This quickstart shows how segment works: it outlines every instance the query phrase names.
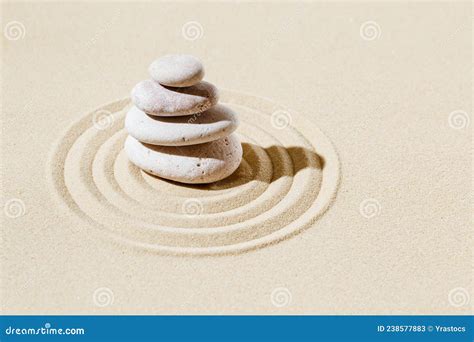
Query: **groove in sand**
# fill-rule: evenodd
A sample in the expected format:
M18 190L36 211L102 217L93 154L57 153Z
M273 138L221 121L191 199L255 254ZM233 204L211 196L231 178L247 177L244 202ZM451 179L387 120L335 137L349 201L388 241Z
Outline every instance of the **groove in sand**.
M192 186L159 179L140 170L129 163L124 155L122 148L126 134L123 128L123 121L129 105L129 98L117 101L97 109L110 111L113 116L113 124L105 130L98 130L93 125L93 112L73 124L58 144L48 167L57 195L70 209L114 239L141 248L165 253L202 255L234 253L257 248L279 241L311 225L329 206L335 195L339 180L339 162L333 146L321 131L310 121L292 112L292 126L280 129L271 126L271 113L283 108L268 100L230 91L222 91L222 101L240 113L242 124L237 132L243 140L244 158L238 170L229 178L213 184ZM188 199L192 199L195 212L188 213L186 207Z

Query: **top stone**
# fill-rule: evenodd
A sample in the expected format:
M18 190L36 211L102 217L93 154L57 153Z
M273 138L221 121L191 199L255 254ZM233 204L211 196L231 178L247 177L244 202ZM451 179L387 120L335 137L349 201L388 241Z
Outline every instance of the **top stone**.
M204 76L204 69L202 63L195 57L191 55L181 54L175 54L173 55L166 55L154 61L149 68L149 73L154 80L163 85L173 87L186 87L194 85L200 82Z

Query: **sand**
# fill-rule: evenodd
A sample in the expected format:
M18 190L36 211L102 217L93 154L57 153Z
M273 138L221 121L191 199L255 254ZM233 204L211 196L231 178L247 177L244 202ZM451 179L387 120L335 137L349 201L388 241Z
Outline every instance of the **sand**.
M110 4L2 3L2 151L1 314L467 314L472 312L472 184L471 9L468 3L298 3L205 3L191 5L183 3ZM198 56L206 67L206 78L221 90L220 101L240 114L241 124L236 132L243 141L244 158L238 170L229 178L211 185L185 186L146 174L129 163L122 148L126 135L122 122L131 103L128 94L133 85L147 77L146 67L156 58L167 53L188 53Z

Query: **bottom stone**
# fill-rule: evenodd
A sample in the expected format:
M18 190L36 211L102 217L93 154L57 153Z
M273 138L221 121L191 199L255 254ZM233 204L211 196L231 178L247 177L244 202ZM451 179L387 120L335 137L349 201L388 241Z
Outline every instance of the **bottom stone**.
M232 174L239 167L242 157L242 147L239 139L236 134L232 134L227 137L210 142L196 145L171 147L172 146L159 146L142 143L129 135L125 142L125 151L130 161L137 166L147 172L166 179L189 184L209 183L221 180Z

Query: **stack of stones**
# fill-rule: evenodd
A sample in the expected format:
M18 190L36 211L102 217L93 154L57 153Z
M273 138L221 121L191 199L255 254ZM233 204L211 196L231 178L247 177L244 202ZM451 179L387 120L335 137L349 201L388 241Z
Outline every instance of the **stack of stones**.
M158 59L150 65L149 70L152 79L140 82L133 89L131 94L134 105L126 115L125 126L129 134L125 143L125 152L131 162L148 173L174 181L193 184L214 182L225 178L233 173L238 167L242 158L242 149L239 139L234 132L238 125L237 114L229 108L218 104L218 90L214 85L203 81L204 71L202 63L195 57L188 55L168 55Z

